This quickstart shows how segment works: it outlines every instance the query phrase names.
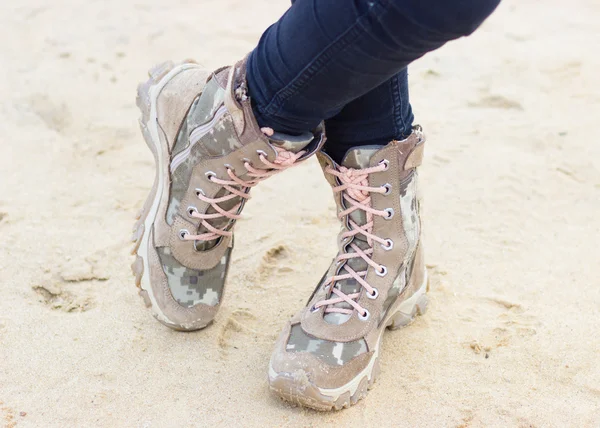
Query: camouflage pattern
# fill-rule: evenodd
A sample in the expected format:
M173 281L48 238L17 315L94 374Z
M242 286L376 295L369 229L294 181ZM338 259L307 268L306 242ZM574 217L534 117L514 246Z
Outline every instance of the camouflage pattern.
M286 400L319 410L338 410L353 404L364 395L378 373L375 358L368 352L377 349L384 329L388 326L394 329L407 325L417 315L425 311L427 303L424 286L411 297L402 295L409 283L420 282L420 278L411 278L411 270L422 263L414 260L420 237L419 203L417 195L417 177L418 152L411 158L411 163L406 164L407 152L396 151L394 145L374 157L384 146L361 147L347 151L339 170L369 168L371 159L378 159L384 154L397 165L405 164L404 172L395 168L386 174L371 177L383 185L385 178L393 185L390 203L398 211L392 223L376 219L377 228L369 232L376 236L398 240L392 251L384 255L378 243L372 243L376 255L374 262L385 262L390 270L386 279L375 281L375 286L380 288L381 296L375 303L363 301L366 308L377 313L376 317L390 316L387 325L382 323L375 327L370 321L365 325L354 319L348 323L349 314L325 313L321 321L319 312L311 316L309 306L294 317L303 319L301 324L294 320L289 335L279 340L286 340L284 353L278 345L271 359L269 370L269 383L272 390ZM331 264L325 276L344 275L350 267L356 272L369 270L369 276L374 273L368 264L360 257ZM338 255L369 248L367 238L359 233L350 238L351 242L341 241ZM355 208L343 221L341 236L345 232L365 224L367 214ZM343 291L347 295L362 291L362 287L354 279L337 281L332 285ZM331 291L323 288L326 278L322 278L308 305L335 297ZM354 190L335 197L339 211L345 211L353 203L351 194L362 199ZM307 352L319 360L320 365L303 357L295 352ZM399 307L400 312L390 317L392 306L402 302L407 304ZM355 316L352 306L345 302L333 305L338 308L350 309ZM383 209L387 204L377 196L375 209ZM333 186L342 182L326 174L328 180ZM320 159L323 168L330 163L326 160ZM413 147L414 136L405 146ZM369 375L369 383L365 382L364 373ZM359 247L354 250L350 246Z
M221 88L216 79L212 78L204 87L202 93L193 101L186 119L182 125L172 152L173 157L189 146L189 135L194 129L209 122L214 116L217 111L224 101L225 90Z
M403 268L395 279L393 283L383 304L383 309L380 316L379 322L382 322L387 314L389 309L395 301L405 287L407 283L408 279L407 274L407 270Z
M407 284L412 272L412 262L416 249L420 234L420 224L418 208L417 185L418 175L415 170L404 180L400 184L400 203L402 214L403 227L407 241L407 250L404 257L400 273L393 284L384 303L380 322L384 319L387 312L391 306Z
M348 168L361 169L368 168L370 164L371 157L378 151L384 147L383 145L367 145L358 147L348 150L343 159L341 165Z
M172 225L179 211L181 201L185 196L194 166L204 158L226 156L241 147L231 116L226 112L198 141L190 141L190 137L197 128L208 123L216 117L217 112L223 112L225 90L219 86L217 79L213 78L206 85L201 95L194 100L187 117L179 133L173 156L189 148L189 153L182 163L172 172L171 195L165 221ZM297 152L309 144L314 138L313 133L306 133L299 136L291 136L286 134L276 133L271 139L272 144L280 146L288 150ZM225 217L209 220L212 226L219 229L230 229L235 222ZM196 250L201 251L210 249L217 244L218 240L195 242ZM221 208L228 211L241 202L237 197L218 204ZM218 198L227 194L227 190L223 189L214 196ZM216 212L215 208L209 207L206 212L211 214ZM197 234L205 233L207 229L201 226Z
M293 325L286 348L287 352L297 352L302 351L311 353L327 364L341 366L357 356L367 352L367 347L364 339L351 342L333 342L308 336L302 329L301 324ZM360 148L348 150L341 165L350 168L361 169L369 167L369 163L373 154L384 146L365 146ZM347 295L359 292L362 286L353 278L337 281L335 286ZM358 257L347 261L339 267L336 272L342 274L346 273L343 266L347 265L357 272L366 270L368 265L362 258ZM333 312L324 315L324 320L329 323L339 325L347 321L351 315ZM346 244L347 253L354 253L353 249L349 247L350 242L365 250L369 247L363 235L357 235L354 239ZM357 210L350 214L350 218L359 225L366 223L366 216L363 210ZM337 303L334 307L353 309L348 303ZM342 200L343 209L347 208Z
M400 204L404 231L408 242L408 250L404 259L404 264L412 258L418 242L420 234L420 223L419 219L417 190L418 174L415 170L400 184Z
M420 231L417 196L417 174L413 171L400 185L400 200L403 226L408 242L408 250L405 255L400 273L393 282L383 306L382 319L400 294L406 285L410 272L407 266L412 259L418 242ZM312 337L303 331L301 324L295 324L292 328L286 347L287 352L309 352L328 364L333 365L342 365L361 354L367 352L367 347L364 339L346 343L329 341ZM384 146L366 146L349 150L342 161L342 166L349 168L362 169L370 167L370 158ZM336 282L335 286L348 295L359 292L362 286L352 278ZM344 274L346 265L358 272L366 270L369 266L361 257L348 260L337 269L337 273ZM347 321L351 315L335 313L325 313L324 318L328 323L338 325ZM359 225L366 223L366 213L361 210L357 210L350 214L350 218ZM353 238L352 243L365 251L369 247L365 237L359 234ZM334 307L353 309L348 303L337 303ZM345 252L350 253L354 252L347 242ZM345 204L342 200L342 209L347 208Z
M342 162L342 166L349 168L362 169L369 167L370 159L374 154L384 146L364 146L359 148L349 150L346 154ZM347 295L359 292L363 287L353 278L342 280L337 282L335 286ZM355 271L358 272L366 270L368 265L362 258L358 257L349 260L337 270L342 274L347 273L343 267L347 265ZM328 323L338 325L343 323L349 319L351 315L338 313L328 313L323 317ZM360 210L356 210L348 216L358 225L366 224L366 216L364 211ZM365 237L359 234L353 238L351 242L363 250L370 248ZM346 303L340 303L333 306L352 310L352 306ZM349 246L350 242L346 243L347 253L352 253L355 251ZM343 208L347 208L342 200Z
M236 134L231 116L225 114L215 125L211 130L200 139L197 143L193 145L188 156L176 169L172 174L171 193L171 197L167 214L167 222L174 222L174 216L178 213L181 200L185 197L193 168L204 158L216 156L224 156L241 147L238 139L234 137ZM230 222L230 218L222 217L210 220L210 224L214 227L220 229ZM225 210L229 210L239 203L239 198L234 198L220 204L220 207ZM203 243L197 243L197 247L198 251L212 248L218 241L215 240ZM200 227L197 234L206 233L206 228ZM206 212L209 213L215 213L214 208L209 207ZM216 197L223 196L227 192L223 189Z
M224 156L241 147L241 145L235 136L236 134L231 116L225 115L216 123L214 127L195 144L191 148L189 155L185 159L172 173L171 196L167 213L167 223L172 224L178 212L181 200L185 197L193 168L204 158L216 156ZM225 209L230 209L238 202L230 201L231 206L221 206ZM221 226L213 224L216 228Z
M413 171L399 186L403 226L407 240L408 246L399 275L395 280L384 303L383 315L401 292L405 286L411 273L409 263L413 259L420 233L417 192L417 172ZM362 169L369 167L371 157L384 146L373 145L349 150L342 161L342 166L349 168ZM346 294L352 294L360 291L361 287L354 278L340 281L335 285ZM366 270L368 265L361 257L349 260L337 270L341 273L346 273L342 266L347 265L357 272ZM349 319L349 315L337 313L327 313L323 319L332 324L341 324ZM359 225L366 223L366 213L361 210L357 210L350 214L350 218ZM367 249L368 245L364 236L358 235L351 241L363 250ZM346 303L338 303L336 307L352 309L352 307ZM347 242L346 246L348 254L354 252ZM346 205L341 201L345 210Z
M367 346L364 339L351 342L332 342L312 337L306 334L303 330L300 323L292 326L289 338L286 347L286 352L309 352L327 364L334 366L340 366L345 364L354 358L362 354L367 352Z
M211 306L216 306L221 300L222 293L229 262L231 248L228 248L218 265L209 270L201 271L188 268L182 265L172 256L170 248L166 247L160 247L156 249L160 258L163 270L167 278L170 290L175 300L181 305L185 307L190 307L202 303Z
M179 132L174 147L171 159L179 155L178 165L171 163L175 169L171 173L170 199L166 214L166 222L171 226L180 211L180 205L187 192L193 168L203 159L225 156L242 147L237 135L232 118L224 106L225 91L219 84L217 78L213 77L205 86L202 93L193 102ZM220 300L231 249L227 250L219 265L209 271L197 271L181 265L172 256L168 248L158 248L159 254L173 296L181 305L189 307L201 303L215 306ZM290 136L283 134L277 134L272 143L297 152L309 144L315 138L312 133L299 136ZM214 228L228 230L232 228L235 221L223 216L208 220ZM218 244L220 238L209 241L194 241L195 249L200 252L212 248ZM224 202L219 203L219 207L228 211L240 203L242 198L236 197ZM219 198L230 193L223 187L214 197ZM207 232L207 228L201 225L197 231L189 231L194 234L201 234ZM209 206L205 213L211 214L216 213L215 209ZM243 191L249 191L238 186L233 186ZM210 125L207 129L198 128L205 125Z
M296 153L300 150L308 145L314 138L313 134L308 132L295 136L277 132L276 132L271 136L269 138L271 143L280 147L286 150L291 151Z
M167 223L172 224L179 209L180 203L186 192L192 169L202 157L226 155L240 146L237 141L230 116L225 115L208 134L194 145L185 161L178 166L172 177L171 196L166 216ZM219 109L224 103L225 90L219 86L217 79L213 78L206 85L202 93L193 102L180 130L172 154L172 158L190 147L190 135L198 127L206 124L212 120ZM230 145L223 145L222 141L228 141Z

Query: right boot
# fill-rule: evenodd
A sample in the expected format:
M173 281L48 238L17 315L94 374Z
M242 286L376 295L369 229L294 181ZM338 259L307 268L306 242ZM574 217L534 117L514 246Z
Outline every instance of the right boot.
M185 62L178 65L168 62L159 65L149 71L150 79L138 87L137 104L142 113L140 124L144 139L155 157L156 173L153 187L138 217L133 236L135 260L132 267L141 295L157 320L170 328L187 331L201 329L212 322L221 304L233 245L233 227L249 197L250 189L266 178L305 159L317 151L325 140L322 128L299 136L291 136L275 133L269 128L260 129L253 115L245 77L246 66L244 60L231 67L224 67L210 74L195 62Z

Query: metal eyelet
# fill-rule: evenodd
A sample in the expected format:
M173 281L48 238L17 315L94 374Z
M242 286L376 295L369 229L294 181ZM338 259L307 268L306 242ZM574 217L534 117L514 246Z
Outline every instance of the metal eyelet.
M389 161L387 159L383 159L383 160L379 162L379 163L384 165L385 167L384 171L387 170L388 170L389 166Z
M364 314L358 313L358 318L363 321L364 321L368 320L370 316L370 312L366 309L364 309Z
M382 265L380 265L380 269L375 269L375 271L378 276L382 277L386 276L388 271L387 270L386 266Z
M379 295L379 293L377 289L375 287L373 290L373 293L367 293L367 298L371 299L372 300L376 300Z
M392 219L395 213L393 209L394 208L387 208L383 211L385 211L387 215L383 218L386 220L388 220Z
M314 313L319 311L320 309L321 308L317 308L313 305L310 309L311 313Z
M202 189L196 188L195 191L196 196L199 197L200 195L205 196L205 192Z
M385 239L385 245L383 244L381 244L381 246L384 250L389 251L393 248L394 244L393 240L388 238L389 239Z
M197 208L193 206L189 206L187 209L187 213L189 217L193 217L193 212L198 213L198 209Z
M391 193L392 187L389 183L384 184L386 185L380 186L385 189L385 193L384 191L383 195L389 195Z
M205 173L205 177L206 176L208 180L212 182L212 178L216 177L216 173L212 171L209 171Z
M268 158L268 154L265 151L261 150L256 150L256 152L259 156L259 158L261 154L262 155L266 158Z
M235 172L235 168L229 164L224 164L224 167L227 169L233 171L231 172Z
M247 164L251 166L252 166L252 164L251 160L247 158L243 158L242 161L245 167L246 167L246 163Z
M188 234L189 236L189 231L185 229L181 229L179 232L179 236L180 240L184 241L187 236Z

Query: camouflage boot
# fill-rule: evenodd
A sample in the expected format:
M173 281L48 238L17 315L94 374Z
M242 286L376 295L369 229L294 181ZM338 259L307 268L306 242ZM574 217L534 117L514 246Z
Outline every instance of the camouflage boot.
M264 179L305 159L319 149L324 139L321 130L298 136L279 135L268 128L259 129L251 110L250 100L246 93L245 60L233 66L208 73L197 64L188 62L176 66L170 62L159 65L149 72L150 80L139 85L137 103L142 113L140 122L143 135L155 158L156 170L154 185L134 228L134 236L136 260L132 266L141 295L160 323L177 330L196 330L204 327L212 321L221 303L233 244L233 227L249 197L249 190Z
M379 373L379 354L382 335L386 328L395 329L409 324L417 314L425 313L427 302L427 280L423 257L416 170L422 159L424 140L420 127L416 127L410 137L402 141L393 141L386 146L366 146L349 150L340 167L325 153L317 154L325 175L333 189L342 226L338 239L339 252L305 307L291 319L279 337L269 365L269 387L285 400L319 410L340 409L354 404L365 395Z

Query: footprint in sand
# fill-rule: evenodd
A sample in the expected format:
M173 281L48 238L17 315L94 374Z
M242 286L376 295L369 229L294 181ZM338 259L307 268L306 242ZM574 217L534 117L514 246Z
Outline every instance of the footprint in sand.
M292 263L293 258L290 249L284 245L275 245L264 254L261 264L259 266L258 271L261 281L266 279L274 274L281 273L289 273L295 271Z
M49 129L62 133L66 130L71 123L72 119L71 114L66 104L61 103L57 103L44 94L34 94L29 100L29 107L44 123Z
M257 319L248 309L237 309L228 316L220 331L218 338L218 344L223 356L226 355L227 351L232 348L236 348L233 338L233 333L240 333L245 336L248 334L256 334L258 333L249 327L249 323ZM241 341L245 341L244 337Z
M482 108L514 109L519 110L523 110L522 106L518 101L512 100L500 95L490 95L482 98L478 101L469 103L469 107Z
M90 298L82 297L75 295L68 291L64 290L60 284L47 283L42 285L36 285L32 286L33 291L38 295L38 300L46 305L51 309L70 313L71 312L84 312L88 310L93 306Z
M32 285L32 289L37 295L40 302L46 305L51 309L66 312L84 312L95 306L89 287L82 287L77 284L104 281L108 279L107 267L102 264L106 257L102 251L83 258L76 258L66 261L53 272L49 272L41 283Z
M496 317L496 326L492 330L485 334L480 339L476 339L467 344L472 351L477 354L484 354L487 359L491 352L495 349L502 347L510 346L511 342L518 338L526 338L537 334L536 327L540 324L536 317L527 313L526 309L519 303L513 302L497 297L484 297L477 300L479 305L486 305L488 310L496 310L498 313Z

